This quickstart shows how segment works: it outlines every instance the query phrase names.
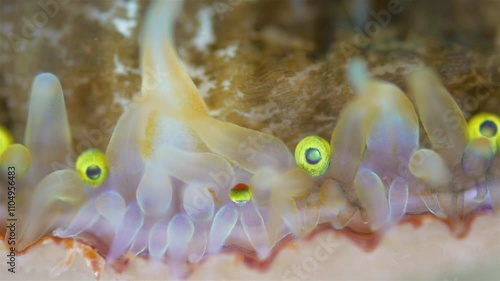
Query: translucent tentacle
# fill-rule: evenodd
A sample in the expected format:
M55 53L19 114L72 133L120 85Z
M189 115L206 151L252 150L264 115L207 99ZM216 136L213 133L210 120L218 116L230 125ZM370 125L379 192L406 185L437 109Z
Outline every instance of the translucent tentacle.
M207 250L208 242L209 230L207 230L206 225L202 224L203 225L195 225L195 230L191 245L188 250L188 261L192 263L199 262L204 256Z
M209 235L209 239L207 252L210 254L216 253L220 250L222 246L233 229L238 219L238 211L234 206L230 205L224 205L216 214L213 221L210 231Z
M141 174L145 164L143 158L140 153L139 144L139 137L142 135L137 132L144 122L143 112L136 110L129 110L120 117L116 125L106 150L106 156L111 174L108 180L109 185L114 187L125 198L129 198L135 195L135 189L139 182ZM132 191L129 190L129 185L134 187ZM127 150L127 154L122 152Z
M426 183L426 186L431 189L445 191L451 181L452 176L448 169L446 164L443 158L437 153L432 150L426 149L420 149L415 152L411 157L410 161L409 168L412 174L417 178Z
M354 180L354 186L356 193L361 205L366 212L370 223L370 228L374 231L386 225L389 218L389 208L384 185L378 176L370 170L363 169L359 171Z
M378 112L364 108L363 102L359 100L355 100L347 105L340 115L336 126L332 134L331 145L332 153L329 171L333 178L337 180L342 184L351 183L354 179L357 170L361 162L366 146L366 141L371 121L376 118ZM349 190L346 190L350 198Z
M440 218L446 218L446 216L442 211L438 201L435 194L428 192L424 193L426 194L421 194L420 197L429 211L436 216Z
M323 208L327 208L334 216L331 221L332 226L336 229L342 229L348 225L354 216L357 210L350 204L346 194L340 183L330 179L328 179L321 185L319 195L320 199L323 204Z
M167 233L169 248L168 246L169 257L177 263L186 261L188 252L187 248L193 236L194 232L194 226L191 220L186 215L182 214L176 214L170 221L168 225Z
M327 179L322 185L319 193L321 202L324 207L335 214L337 214L346 208L349 203L345 194L342 188L339 183L331 179Z
M256 207L252 202L251 204L247 204L242 208L240 210L240 217L241 223L248 239L252 246L255 250L259 259L263 259L267 257L270 253L271 247L273 246L269 238L265 223L259 211Z
M273 210L272 213L269 232L271 239L276 239L279 231L279 227L282 220L294 234L299 235L303 232L303 224L300 212L296 204L295 199L300 198L306 198L311 193L314 183L309 175L303 170L299 168L295 168L282 175L275 181L271 191L270 205Z
M487 185L492 204L494 209L498 211L500 211L500 153L497 153L494 158L491 164L487 177Z
M200 185L195 185L191 184L186 187L183 192L183 206L185 210L187 215L194 221L204 221L212 219L214 215L214 210L215 206L213 198L209 194L206 186Z
M376 119L371 120L370 128L366 141L366 150L361 167L370 169L382 177L387 174L398 172L400 177L405 177L410 173L405 174L401 167L405 168L409 160L411 154L418 148L419 138L419 127L417 115L410 101L399 88L392 84L381 81L373 80L367 83L367 93L362 94L364 98L370 101L371 105L380 112Z
M280 185L276 187L277 189L282 188L282 191L286 193L281 195L283 196L287 194L291 197L298 198L304 198L310 195L311 192L314 185L312 178L302 169L298 168L293 168L288 171L282 176L281 181L282 181Z
M318 197L316 193L316 196L311 196L306 199L306 203L302 210L303 224L303 228L302 235L306 235L312 232L317 226L319 222L320 216L320 202Z
M108 259L112 260L117 258L123 255L129 248L132 242L136 236L142 226L144 222L143 215L139 207L136 203L131 203L127 208L124 214L120 223L116 229L115 236L111 245L110 250L108 254Z
M122 196L118 193L114 191L108 191L101 194L96 198L95 203L95 207L99 214L109 221L116 228L122 219L124 212L125 214L126 206L125 201Z
M474 200L476 203L480 203L487 199L488 193L487 178L485 177L486 178L482 178L476 181L475 185L476 191L476 196L474 199Z
M463 191L462 184L455 179L454 179L452 183L453 192L438 192L436 195L441 209L446 216L446 217L450 219L459 227L458 231L461 232L462 230L463 224L461 221L463 217L464 211L464 195Z
M98 214L93 201L89 200L81 207L79 211L68 226L64 229L57 229L53 231L53 235L59 237L63 238L74 237L78 235L91 227L99 218L99 214Z
M368 69L366 63L362 59L358 58L353 58L349 63L347 70L347 74L351 85L355 93L367 93L368 83L367 83L370 79L368 72Z
M130 247L129 251L132 255L136 256L140 254L146 250L148 248L149 238L151 234L149 230L145 230L141 229L136 235Z
M398 221L405 215L408 202L409 196L408 184L401 178L397 178L392 182L389 190L388 197L390 215L390 219L393 224Z
M238 126L231 123L219 121L212 118L207 117L194 120L190 123L203 141L212 151L225 157L239 166L252 173L256 172L260 169L267 167L274 168L280 170L286 170L290 168L293 162L292 154L284 143L276 137Z
M331 221L331 224L334 229L342 229L348 226L356 215L358 211L358 208L348 204L347 208L339 212L337 216Z
M144 174L138 187L136 193L137 202L144 214L152 216L162 216L168 211L172 198L172 186L170 180L170 178L166 172L165 166L161 161L150 159L146 165Z
M277 200L272 200L273 212L272 223L270 224L274 231L276 231L271 234L278 234L279 228L276 228L283 222L294 235L300 236L302 231L302 221L301 214L294 199L291 197L286 196ZM273 236L272 238L278 238Z
M407 162L411 152L417 148L419 135L417 115L410 101L399 88L392 84L374 79L369 77L365 63L358 59L354 59L349 64L348 73L357 97L346 106L340 117L332 136L332 148L331 173L335 179L346 185L351 183L360 165L378 173L392 170L402 160ZM352 195L348 189L348 195Z
M0 168L5 171L6 175L8 171L7 167L15 167L16 171L16 174L22 177L26 172L29 168L31 164L31 155L28 149L24 146L20 144L13 144L8 146L4 152L0 156Z
M30 169L31 173L38 173L32 175L34 180L38 181L52 170L62 165L67 163L68 152L71 151L71 135L66 110L62 88L57 77L49 73L44 73L37 75L34 81L32 87L28 117L24 139L24 143L30 152L32 157L32 164L38 169Z
M271 199L271 195L273 188L272 188L281 177L280 173L273 169L263 169L256 172L250 181L250 186L254 189L253 198L255 203L260 206L267 205L269 204Z
M229 162L217 154L206 152L190 152L181 150L171 146L163 146L158 153L159 157L163 159L176 159L177 161L165 161L166 170L171 175L187 183L191 182L196 183L204 184L212 188L217 189L227 190L232 186L235 176L234 171ZM182 166L177 162L182 160Z
M150 256L154 259L157 260L161 259L165 253L167 249L169 241L167 235L167 224L157 223L151 228L148 242L149 246L148 247Z
M479 137L472 140L466 147L462 159L461 167L464 174L475 179L476 196L475 201L479 203L485 200L488 193L486 176L490 167L494 155L494 151L490 140L482 137Z
M188 75L181 63L174 48L174 37L173 37L175 21L179 13L182 6L182 1L173 0L171 1L154 1L148 10L141 40L141 68L143 80L142 87L143 95L155 94L163 99L167 108L167 113L174 114L182 112L184 116L192 114L197 114L208 115L206 107L195 85Z
M449 93L442 84L435 72L427 68L421 68L410 75L408 80L412 99L416 107L422 124L433 146L451 166L457 165L461 162L462 154L468 142L468 128L464 117L459 107Z
M21 249L35 241L47 232L54 224L57 220L64 220L76 213L81 205L86 201L87 197L83 183L75 172L71 170L59 170L48 175L39 183L35 189L34 194L30 202L28 211L22 219L22 227L18 245Z
M467 145L463 154L461 163L462 169L465 175L475 178L478 178L485 175L487 171L494 156L490 141L485 138L475 138Z
M352 86L359 99L365 103L366 107L370 107L377 111L380 111L378 118L367 121L372 122L366 144L368 152L384 155L392 160L397 159L397 155L405 157L411 152L416 149L418 145L419 131L418 117L411 102L403 92L395 85L391 83L375 79L370 78L367 72L366 66L363 61L354 58L349 65L349 72Z

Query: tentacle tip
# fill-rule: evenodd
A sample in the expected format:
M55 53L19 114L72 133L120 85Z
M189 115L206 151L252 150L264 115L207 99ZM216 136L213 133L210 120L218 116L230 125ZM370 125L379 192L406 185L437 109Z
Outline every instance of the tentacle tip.
M59 78L58 80L57 76L52 73L48 72L43 72L36 75L36 76L33 83L33 86L41 89L45 89L49 88L49 89L55 86L60 85Z
M366 88L366 84L368 81L370 76L369 75L367 65L365 61L361 58L355 56L349 63L347 67L347 72L350 83L354 89L355 93L364 93L363 89Z

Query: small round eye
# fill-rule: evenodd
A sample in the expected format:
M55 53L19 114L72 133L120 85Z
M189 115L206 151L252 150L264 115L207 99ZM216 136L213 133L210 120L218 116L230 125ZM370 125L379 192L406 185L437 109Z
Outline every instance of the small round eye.
M96 149L90 149L83 152L78 158L75 165L77 172L82 180L87 184L93 187L97 187L103 183L107 178L109 172L108 168L107 159L105 155L100 151Z
M229 190L229 194L228 194L230 199L239 206L243 206L244 205L252 198L252 194L251 189L248 185L241 183L239 183Z
M488 120L485 120L480 126L479 130L481 134L485 137L490 138L495 137L497 134L498 129L496 124L492 121Z
M6 150L9 145L13 144L13 140L12 136L8 130L2 126L0 126L0 156Z
M475 115L468 121L469 127L469 131L470 139L474 139L480 137L484 137L490 140L491 145L494 153L500 146L500 117L491 113L483 112Z
M302 168L312 176L319 176L323 174L327 169L330 163L331 151L329 143L324 139L320 137L316 136L309 136L302 139L297 145L295 151L295 159L298 166Z

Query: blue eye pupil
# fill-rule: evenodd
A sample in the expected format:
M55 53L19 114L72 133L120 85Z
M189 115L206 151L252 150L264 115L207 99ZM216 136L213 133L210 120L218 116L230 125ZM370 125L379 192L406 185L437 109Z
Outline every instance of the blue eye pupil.
M493 122L489 120L487 120L481 124L480 127L480 131L482 135L489 138L492 137L496 136L498 130L497 125Z
M318 163L321 159L321 154L319 150L315 148L310 148L305 151L306 160L308 163L313 165Z
M101 169L99 166L95 165L91 165L86 169L86 173L87 177L93 180L98 180L101 175Z

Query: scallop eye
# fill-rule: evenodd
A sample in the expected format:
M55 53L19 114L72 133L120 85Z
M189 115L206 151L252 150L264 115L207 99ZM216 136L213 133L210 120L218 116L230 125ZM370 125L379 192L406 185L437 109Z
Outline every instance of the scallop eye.
M100 151L96 149L90 149L83 152L78 158L75 165L77 172L82 180L87 184L93 187L97 187L103 183L107 178L109 172L108 168L107 159L105 155Z
M329 165L330 161L330 157L331 151L329 143L324 139L320 137L316 136L309 136L302 139L297 145L295 151L295 159L298 166L302 168L312 176L320 176L325 172Z
M239 206L243 206L244 205L252 198L252 194L251 189L248 185L241 183L239 183L233 187L229 192L229 198Z
M496 136L497 134L497 130L498 130L497 126L493 121L487 120L480 125L480 126L479 130L482 135L488 138L491 138Z
M6 150L9 145L13 144L13 139L11 135L7 129L2 126L0 126L0 156Z
M490 113L483 112L475 115L469 120L469 133L471 140L480 137L484 137L490 140L492 148L495 153L500 146L500 117L494 114Z

